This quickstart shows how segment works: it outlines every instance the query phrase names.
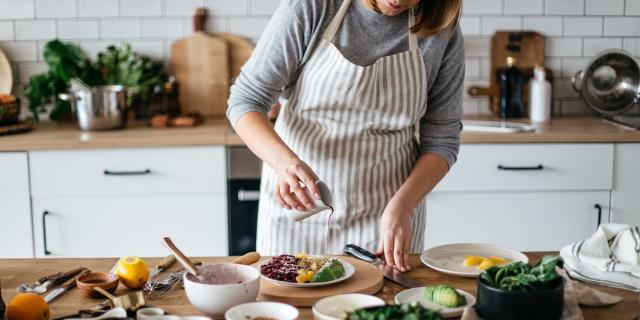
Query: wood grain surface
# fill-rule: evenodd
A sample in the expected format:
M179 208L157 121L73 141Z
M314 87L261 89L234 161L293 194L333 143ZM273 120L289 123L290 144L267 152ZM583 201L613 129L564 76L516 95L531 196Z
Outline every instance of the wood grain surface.
M55 272L68 270L78 266L83 266L95 271L109 271L116 262L116 258L108 259L36 259L0 260L0 277L2 285L2 295L6 303L10 301L16 293L15 288L22 283L34 281L41 276ZM606 292L620 296L624 299L621 303L607 307L581 307L586 319L606 319L610 320L625 319L638 319L640 308L640 296L636 293L624 290L590 285ZM437 272L422 265L418 256L412 256L411 261L413 268L408 274L426 285L446 283L476 295L476 279L450 276ZM104 300L87 298L81 295L77 289L73 289L52 302L50 306L53 318L74 313L79 309L93 306ZM186 297L183 289L179 289L171 295L162 299L152 301L153 305L160 307L171 313L181 315L194 315L199 313L190 304ZM395 295L405 288L385 280L382 290L376 295L388 302L392 302ZM227 262L234 259L230 257L194 258L207 264ZM311 308L300 308L302 320L312 319ZM532 263L537 262L544 253L527 253ZM155 265L163 258L150 258L146 260L149 265ZM115 294L122 294L128 291L121 285ZM175 264L170 270L180 268Z

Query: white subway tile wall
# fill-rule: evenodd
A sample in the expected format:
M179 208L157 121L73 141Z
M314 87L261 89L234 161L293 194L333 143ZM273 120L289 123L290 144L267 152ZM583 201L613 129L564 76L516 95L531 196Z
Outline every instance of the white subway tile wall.
M111 44L131 43L134 49L158 59L167 60L171 43L178 38L190 35L193 31L193 12L196 7L207 7L211 14L204 27L210 31L238 33L255 41L259 38L272 13L282 0L0 0L0 48L9 57L17 82L13 92L20 95L29 77L47 69L42 57L43 48L48 40L58 37L77 44L91 57ZM483 115L489 112L488 99L471 97L465 92L469 85L487 86L489 79L491 36L497 30L533 30L546 35L545 63L554 73L554 96L555 112L559 114L572 114L589 112L572 88L570 78L587 64L590 58L602 50L610 48L623 48L640 58L640 0L464 0L461 27L465 36L466 68L464 115Z

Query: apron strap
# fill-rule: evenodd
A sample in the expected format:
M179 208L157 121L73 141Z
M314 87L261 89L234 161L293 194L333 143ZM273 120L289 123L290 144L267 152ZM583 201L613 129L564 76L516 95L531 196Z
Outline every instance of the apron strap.
M417 36L415 33L411 32L411 28L415 25L415 9L412 7L409 12L408 24L409 36L409 49L411 50L415 50L419 48Z
M346 13L350 5L351 0L343 0L343 3L323 34L322 38L328 41L332 41L336 33L339 28Z

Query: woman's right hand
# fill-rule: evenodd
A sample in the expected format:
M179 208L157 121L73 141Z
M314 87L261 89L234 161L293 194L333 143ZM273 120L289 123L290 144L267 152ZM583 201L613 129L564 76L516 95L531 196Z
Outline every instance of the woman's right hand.
M304 162L298 158L294 158L285 161L276 168L278 178L277 185L275 189L275 194L277 202L285 209L290 210L294 208L299 211L303 211L307 208L310 209L314 207L314 201L305 192L300 183L307 187L311 193L316 199L320 199L320 192L316 183L318 179L316 175L310 167Z

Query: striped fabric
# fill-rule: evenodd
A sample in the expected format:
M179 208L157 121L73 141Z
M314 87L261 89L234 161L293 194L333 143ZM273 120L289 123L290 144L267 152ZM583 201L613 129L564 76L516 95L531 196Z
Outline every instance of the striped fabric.
M268 166L263 166L258 224L257 251L264 255L275 255L284 253L339 254L347 243L354 243L372 251L376 249L379 236L379 220L386 205L408 176L418 156L418 145L414 134L416 125L426 110L427 84L425 65L415 35L409 32L409 51L381 58L371 66L360 66L348 61L331 42L352 0L344 0L340 9L328 27L300 75L288 102L283 108L274 128L284 141L332 189L335 211L331 221L328 243L329 248L325 248L328 212L318 214L300 222L290 221L276 201L274 194L277 178L275 172ZM413 218L414 237L411 252L421 252L425 223L424 200L415 210ZM410 14L408 25L413 25L413 14Z

